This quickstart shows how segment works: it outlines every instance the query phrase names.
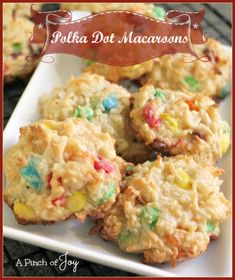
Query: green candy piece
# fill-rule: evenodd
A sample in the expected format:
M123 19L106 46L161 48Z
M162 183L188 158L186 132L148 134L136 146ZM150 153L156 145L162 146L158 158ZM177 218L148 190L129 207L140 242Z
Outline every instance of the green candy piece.
M22 53L23 47L21 43L14 43L12 46L14 50L14 52L18 53Z
M86 66L90 66L94 64L96 62L89 60L86 61Z
M163 92L164 91L158 90L157 89L154 95L156 98L160 98L163 102L165 100L165 96Z
M122 231L118 237L118 240L122 242L123 241L125 241L130 238L132 233L129 231L126 230Z
M219 95L220 99L224 99L229 95L229 91L225 88L223 88L220 93L220 97Z
M113 181L112 181L108 190L104 195L103 198L98 201L98 206L102 205L104 203L113 197L115 193L115 185Z
M163 20L165 19L165 15L166 11L161 7L154 7L153 11L154 15L155 18L159 19L163 19Z
M184 80L188 85L191 89L191 90L195 91L199 91L201 88L199 81L193 76L186 76L184 79Z
M126 171L130 171L134 170L135 166L133 165L127 165L126 167Z
M83 118L87 118L85 119L91 120L93 118L94 114L94 112L92 108L88 107L84 107L78 106L78 107L75 112L74 115L74 117Z
M121 230L123 231L119 234L118 239L119 246L122 248L126 248L125 247L130 245L131 244L138 242L140 235L139 237L139 233L135 233L130 231L131 230Z
M150 229L154 229L156 224L158 220L160 215L160 211L159 209L155 207L150 207L146 206L142 208L141 215L141 222L148 225Z
M207 225L207 232L214 232L215 230L215 226L212 222L208 222Z

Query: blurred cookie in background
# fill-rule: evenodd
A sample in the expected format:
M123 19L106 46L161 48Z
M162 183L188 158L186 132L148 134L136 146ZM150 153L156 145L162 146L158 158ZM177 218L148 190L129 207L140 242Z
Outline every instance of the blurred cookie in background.
M30 10L31 4L27 3L4 3L3 8L3 63L3 70L4 82L10 82L18 78L23 79L33 72L38 63L37 61L31 62L26 61L26 56L34 56L38 54L40 50L40 46L34 46L29 43L30 34L32 34L33 30L34 23L30 20ZM40 8L40 5L36 5L36 7Z
M205 44L199 45L193 45L198 56L207 56L209 60L208 62L201 61L190 55L192 62L186 63L184 59L190 60L189 55L185 54L166 55L155 59L154 65L152 71L142 78L142 84L150 83L158 87L165 89L179 90L186 92L200 92L205 95L213 97L217 99L223 99L228 94L226 91L226 85L228 80L230 64L229 59L221 43L210 37Z

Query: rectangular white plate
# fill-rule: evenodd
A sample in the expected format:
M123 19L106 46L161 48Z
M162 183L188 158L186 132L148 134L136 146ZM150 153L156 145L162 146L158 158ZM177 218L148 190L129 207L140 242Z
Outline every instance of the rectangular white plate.
M104 241L98 236L89 236L88 234L91 224L90 220L82 224L75 221L67 221L52 225L33 225L25 226L17 224L11 211L4 202L4 225L3 230L4 236L45 248L64 253L68 251L70 255L115 268L132 272L140 275L149 276L224 276L232 276L232 239L231 218L221 226L222 233L219 239L210 245L208 251L197 258L179 263L174 269L168 264L152 266L140 263L140 255L135 255L122 253L114 243ZM39 118L38 101L43 94L50 91L52 87L63 85L71 75L79 75L81 72L81 59L67 55L55 55L55 62L51 64L41 63L39 65L27 86L4 131L4 154L18 141L19 129L22 126L33 122ZM219 165L225 169L224 181L222 189L228 199L232 199L231 147L219 164ZM222 116L231 126L231 95L220 104L220 109ZM225 47L230 58L232 57L232 51L230 47ZM87 13L79 13L78 16L83 16Z

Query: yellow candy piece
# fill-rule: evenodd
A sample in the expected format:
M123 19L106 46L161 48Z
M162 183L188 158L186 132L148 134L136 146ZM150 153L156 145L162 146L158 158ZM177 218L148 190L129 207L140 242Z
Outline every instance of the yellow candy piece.
M161 114L161 118L164 122L164 123L166 126L168 128L175 131L176 130L178 129L178 123L176 119L167 114Z
M137 65L132 65L131 68L132 70L136 70L142 67L140 64L135 64Z
M230 137L229 133L224 133L226 134L223 134L222 138L222 142L221 144L222 148L222 152L223 154L226 153L226 152L228 149L230 145Z
M43 127L49 129L54 130L55 128L53 124L49 122L45 122L40 125Z
M36 216L34 210L29 206L24 203L18 202L17 201L14 205L13 209L15 214L20 218L22 218L26 220L32 220L36 218Z
M175 179L174 177L174 182L177 186L187 190L191 189L192 185L192 181L189 175L184 171L180 168L178 170L177 168Z
M74 213L81 211L85 206L87 202L87 197L85 193L78 191L69 197L67 203L69 210Z

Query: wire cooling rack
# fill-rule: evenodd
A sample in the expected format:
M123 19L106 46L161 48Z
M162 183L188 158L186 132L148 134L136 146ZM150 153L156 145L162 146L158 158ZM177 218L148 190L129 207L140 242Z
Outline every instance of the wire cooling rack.
M76 272L73 272L73 267L67 267L67 270L62 271L55 267L50 265L50 261L58 258L60 254L40 248L6 238L4 238L4 276L134 276L134 274L118 270L71 257L69 258L72 260L78 260L79 264ZM203 25L203 30L208 36L213 37L226 45L231 45L231 30L232 32L231 15L232 8L231 4L205 4L206 13ZM17 81L4 87L4 126L6 125L18 101L26 86L28 81ZM189 3L175 4L170 3L159 5L167 10L174 9L178 9L187 11L198 10L199 6L198 4L187 4ZM33 261L44 260L48 265L46 266L20 266L20 261L23 265L26 259L35 260ZM18 260L18 267L16 265Z

